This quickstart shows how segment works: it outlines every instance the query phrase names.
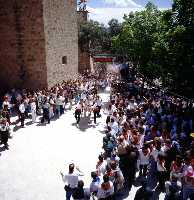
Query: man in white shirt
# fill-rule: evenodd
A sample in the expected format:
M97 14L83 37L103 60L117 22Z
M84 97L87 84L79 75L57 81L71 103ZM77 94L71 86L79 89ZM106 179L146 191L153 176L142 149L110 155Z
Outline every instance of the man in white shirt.
M146 176L149 163L150 155L149 149L145 147L143 147L143 148L139 150L139 154L140 166L140 171L139 175L141 176L143 176L141 175Z
M99 96L97 96L96 103L98 108L97 117L100 117L100 112L102 105L102 98L101 100Z
M25 114L25 106L24 101L23 99L19 107L20 116L21 126L23 128L24 128Z
M69 164L69 172L66 174L65 175L61 172L62 179L65 184L65 187L64 188L66 192L66 200L70 200L73 193L78 184L79 178L79 176L83 176L84 174L80 171L78 167L76 167L76 170L79 172L75 172L75 167L74 163L70 163L72 164Z

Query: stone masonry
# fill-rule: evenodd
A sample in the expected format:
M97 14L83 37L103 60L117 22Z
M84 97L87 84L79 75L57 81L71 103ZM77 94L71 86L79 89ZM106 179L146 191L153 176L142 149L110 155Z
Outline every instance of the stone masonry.
M87 71L91 71L90 62L89 45L89 40L87 45L86 43L83 48L80 43L78 49L78 53L79 51L78 56L78 69L79 73L83 73ZM88 19L88 12L86 11L79 11L77 12L78 24L78 30L79 30L82 23L87 21Z
M35 89L44 87L49 88L56 84L61 82L64 80L74 76L78 73L78 36L76 8L76 0L18 0L0 0L0 89L4 88L8 89L14 87L21 87Z

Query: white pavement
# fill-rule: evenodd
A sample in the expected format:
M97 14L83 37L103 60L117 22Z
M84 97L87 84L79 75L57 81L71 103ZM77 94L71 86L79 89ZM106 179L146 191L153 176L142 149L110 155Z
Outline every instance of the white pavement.
M90 172L95 169L97 158L101 151L103 132L104 128L105 116L100 119L98 117L97 122L101 122L97 126L86 123L88 119L82 119L80 129L75 124L75 119L72 111L66 111L66 113L59 119L50 123L45 126L41 126L38 124L29 125L24 128L12 133L13 138L9 140L10 149L1 152L0 161L0 200L64 200L65 196L64 185L60 175L60 171L67 171L69 162L73 161L78 164L78 165L85 175L83 179L87 186L90 181ZM136 188L132 188L132 190L126 199L133 200ZM110 95L108 94L101 94L102 99L106 102Z

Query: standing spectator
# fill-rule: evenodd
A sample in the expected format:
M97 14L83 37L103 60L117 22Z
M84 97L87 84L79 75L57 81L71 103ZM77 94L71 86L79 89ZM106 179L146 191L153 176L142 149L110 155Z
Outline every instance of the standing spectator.
M32 122L35 123L36 121L36 103L34 98L32 98L30 102L30 105L32 117Z
M96 168L98 176L104 175L106 171L107 162L103 157L103 155L99 155L98 158L99 159L97 163Z
M181 196L180 194L182 186L181 182L179 180L178 182L178 177L174 174L172 175L170 180L165 182L165 186L166 190L165 200L180 200L180 196Z
M158 156L157 165L157 170L158 178L159 186L158 184L159 189L164 190L165 187L166 175L165 160L163 155L159 154Z
M183 200L187 200L189 199L193 200L194 198L194 159L191 160L191 165L187 167L187 170L185 171L183 179L184 179L183 192Z
M81 179L80 181L79 179L77 187L75 188L72 195L74 200L84 200L85 198L84 183Z
M114 188L113 183L109 180L109 176L108 175L104 175L103 177L103 181L98 190L97 195L98 200L112 200L114 195Z
M98 195L97 194L100 183L100 179L97 174L96 172L91 172L92 181L90 185L90 193L94 196Z
M139 175L141 176L143 176L141 175L146 176L149 163L150 155L149 149L148 148L144 146L143 148L139 150L139 155L140 167L139 165L140 170Z
M50 105L47 99L48 98L46 98L43 104L43 116L41 122L42 123L44 123L46 119L47 120L49 125L50 121L50 116L49 111Z
M21 103L19 106L19 110L21 125L21 127L24 128L25 114L25 110L26 112L25 107L24 101L22 98Z
M61 175L62 177L64 184L65 182L65 186L64 188L66 192L66 200L70 200L71 197L73 193L78 185L78 179L79 181L78 177L81 176L83 176L83 174L79 169L77 166L76 169L78 172L75 171L75 165L76 164L72 163L70 164L69 165L69 169L68 173L64 175L61 171Z

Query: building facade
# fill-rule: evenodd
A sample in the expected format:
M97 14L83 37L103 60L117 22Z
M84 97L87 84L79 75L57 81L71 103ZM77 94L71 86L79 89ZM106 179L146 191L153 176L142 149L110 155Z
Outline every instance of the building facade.
M89 52L89 40L87 44L86 45L85 43L83 48L79 42L78 49L78 70L80 74L81 74L87 71L91 71L90 55ZM78 11L77 13L78 33L80 28L80 27L82 23L87 22L88 18L88 11L84 10L85 11Z
M42 88L49 88L62 81L74 77L78 74L78 36L77 15L76 11L77 7L76 0L18 0L0 0L0 87L9 89L10 88L20 87L33 89Z

